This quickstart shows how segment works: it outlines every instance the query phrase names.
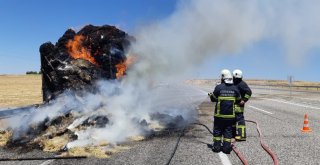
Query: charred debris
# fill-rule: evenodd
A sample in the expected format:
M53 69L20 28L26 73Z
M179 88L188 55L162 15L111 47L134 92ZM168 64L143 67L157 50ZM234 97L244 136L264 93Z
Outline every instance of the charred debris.
M27 123L34 119L32 118L40 112L43 107L50 106L59 99L59 95L67 91L74 95L81 96L81 91L92 92L96 92L94 84L97 80L105 79L106 80L116 80L121 81L121 77L126 74L126 52L130 45L130 42L134 42L134 38L116 27L107 25L99 26L87 25L77 32L71 29L67 30L55 45L50 42L45 43L40 46L43 98L44 104L26 108L7 111L5 116L10 117L15 116L19 114L23 116L22 120ZM110 124L109 117L104 114L95 113L95 112L87 116L80 116L66 107L61 114L53 118L48 117L44 120L36 123L28 124L20 128L0 132L0 141L2 145L11 148L19 148L24 150L38 148L45 151L56 152L62 152L66 150L66 144L78 138L74 131L69 128L75 121L81 119L79 124L73 127L77 130L84 130L88 127L102 128ZM164 128L173 129L181 129L186 123L182 116L172 116L165 114L155 113L150 116L153 120L157 120ZM150 135L155 135L155 130L146 129L149 124L145 120L139 121L135 121L148 131ZM12 112L18 112L20 113L9 114ZM101 155L105 156L105 152Z

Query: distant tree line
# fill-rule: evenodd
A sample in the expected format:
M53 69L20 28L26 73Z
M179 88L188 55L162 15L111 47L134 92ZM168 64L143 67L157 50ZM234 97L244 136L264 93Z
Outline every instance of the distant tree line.
M41 71L37 72L38 71L28 71L27 70L26 75L39 74L41 74Z

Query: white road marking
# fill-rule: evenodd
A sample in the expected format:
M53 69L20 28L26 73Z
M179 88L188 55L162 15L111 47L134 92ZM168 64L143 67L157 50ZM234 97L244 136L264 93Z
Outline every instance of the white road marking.
M318 99L307 98L297 97L293 97L295 98L305 100L318 101L320 100Z
M219 152L218 154L220 158L223 165L232 165L227 155L222 152Z
M275 114L273 113L262 109L249 105L249 107L250 107L257 110L261 111L265 113L271 114Z
M50 159L52 160L48 160L40 164L41 165L48 165L54 161L54 159Z
M266 99L265 97L265 100L267 100L283 103L293 105L307 108L316 109L320 110L320 108L318 107L310 106L297 103L296 103L285 101L273 99Z

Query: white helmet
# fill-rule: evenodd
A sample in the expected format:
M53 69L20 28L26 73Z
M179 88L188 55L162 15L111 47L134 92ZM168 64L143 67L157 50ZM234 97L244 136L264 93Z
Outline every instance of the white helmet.
M233 77L230 71L229 73L225 74L223 78L224 82L228 84L233 84Z
M228 74L232 75L231 74L231 73L228 69L225 69L221 70L221 71L220 75L222 79Z
M242 72L241 70L237 69L233 71L233 76L236 78L242 78L243 77Z

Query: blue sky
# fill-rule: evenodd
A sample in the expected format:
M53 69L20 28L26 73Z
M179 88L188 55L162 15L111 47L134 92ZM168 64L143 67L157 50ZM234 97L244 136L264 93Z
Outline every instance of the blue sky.
M30 0L26 1L20 0L0 0L0 74L23 74L27 71L40 71L40 58L38 49L41 44L48 41L55 43L68 28L72 27L78 29L87 24L100 25L106 24L115 25L119 27L130 34L135 28L148 23L163 19L169 16L174 12L177 0L94 0L90 1L68 0ZM309 52L299 66L294 66L288 63L284 52L276 40L258 41L237 54L216 57L207 60L194 71L194 77L199 78L217 78L220 70L224 68L233 69L242 69L244 73L245 78L272 79L278 79L285 80L288 75L293 75L295 80L316 81L320 81L320 76L316 74L320 69L318 60L320 61L319 51Z
M256 43L237 54L230 55L226 56L221 56L207 61L196 71L199 72L206 69L214 70L218 70L222 68L226 68L232 70L239 68L243 71L244 78L257 79L283 80L287 80L287 76L293 76L294 80L305 81L320 82L320 77L318 74L320 69L319 60L320 62L320 57L317 52L309 52L301 62L299 65L293 65L289 63L284 50L279 46L277 41L270 40L272 41L263 41ZM204 73L204 77L210 77L212 74L209 72ZM217 77L219 73L214 73L217 75L212 75Z
M20 0L1 0L0 3L0 37L0 74L23 74L29 70L40 70L40 58L38 49L41 44L48 41L55 43L63 34L68 28L72 27L78 29L87 24L100 25L107 24L120 26L121 29L129 32L133 30L136 25L153 20L162 18L173 12L175 3L171 0L154 1L142 0L135 0L134 3L123 0L110 0L106 1L102 0L85 1L69 0L56 0L52 1L46 0L30 0L26 1Z

